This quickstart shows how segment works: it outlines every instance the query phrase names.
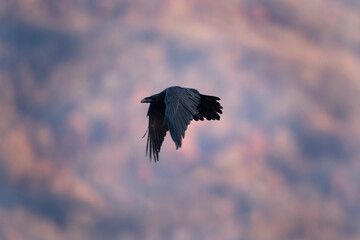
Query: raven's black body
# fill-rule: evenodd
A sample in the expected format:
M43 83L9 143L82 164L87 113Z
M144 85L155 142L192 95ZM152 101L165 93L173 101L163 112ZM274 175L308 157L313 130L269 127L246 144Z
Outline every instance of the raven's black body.
M176 87L170 87L159 93L143 99L141 103L150 103L149 109L147 114L149 118L148 135L147 140L146 153L149 154L150 159L154 158L155 162L159 160L159 155L160 149L167 131L169 130L172 138L175 143L177 148L181 147L182 143L182 138L184 138L186 129L192 119L196 121L205 119L210 120L219 120L222 113L222 107L218 101L220 98L213 96L204 95L199 93L196 89Z

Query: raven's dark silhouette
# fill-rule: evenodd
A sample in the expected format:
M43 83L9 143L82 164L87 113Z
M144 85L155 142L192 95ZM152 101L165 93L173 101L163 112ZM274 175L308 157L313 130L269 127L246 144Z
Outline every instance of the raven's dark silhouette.
M153 156L155 162L159 160L159 155L160 149L167 131L169 130L172 138L176 145L177 150L182 144L182 140L185 136L185 132L192 119L196 121L200 120L203 121L205 117L208 120L219 120L222 113L222 107L218 101L221 99L215 96L201 95L196 89L184 88L178 86L174 86L168 88L161 92L141 100L141 103L150 103L147 115L149 119L146 153L150 158L150 162Z

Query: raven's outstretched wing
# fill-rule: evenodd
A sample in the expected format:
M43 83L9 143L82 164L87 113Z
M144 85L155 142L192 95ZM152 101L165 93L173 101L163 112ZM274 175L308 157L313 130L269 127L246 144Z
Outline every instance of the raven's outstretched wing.
M151 161L152 157L153 157L155 162L160 160L159 159L159 154L161 146L164 140L164 138L168 129L167 126L163 126L164 113L164 109L158 108L153 104L150 104L148 112L149 120L148 133L146 149L146 153L148 156L148 153Z
M198 91L194 89L175 87L171 87L166 90L165 103L166 106L165 111L165 116L163 126L168 125L169 130L172 138L176 145L177 150L182 144L182 138L184 138L186 129L193 117L197 112L197 108L200 102L200 95Z
M221 99L215 96L211 96L200 94L200 103L198 107L198 112L194 117L195 122L199 120L203 121L205 117L208 120L218 120L220 119L220 115L218 114L222 114L222 110L223 108L218 101Z

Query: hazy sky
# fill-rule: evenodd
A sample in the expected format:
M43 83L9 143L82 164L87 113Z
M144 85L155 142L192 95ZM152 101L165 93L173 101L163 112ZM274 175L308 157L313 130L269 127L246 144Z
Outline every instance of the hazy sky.
M322 0L295 1L287 0L262 0L126 1L110 0L98 1L15 0L0 2L0 238L5 240L30 239L155 239L247 239L261 240L296 239L356 240L360 238L360 84L360 5L358 1ZM220 96L223 109L222 121L191 122L182 146L178 151L168 134L162 147L158 164L149 161L145 154L146 138L142 139L147 127L147 104L140 104L140 100L173 85L196 88L203 94Z

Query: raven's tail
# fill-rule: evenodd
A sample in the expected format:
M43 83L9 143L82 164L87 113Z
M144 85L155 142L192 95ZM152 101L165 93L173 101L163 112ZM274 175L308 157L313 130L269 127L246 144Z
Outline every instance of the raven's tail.
M204 95L200 94L200 103L197 110L197 114L194 115L193 119L196 121L200 120L203 121L205 117L208 120L218 120L220 119L220 115L218 114L222 114L222 110L223 108L219 102L220 98L213 96Z

